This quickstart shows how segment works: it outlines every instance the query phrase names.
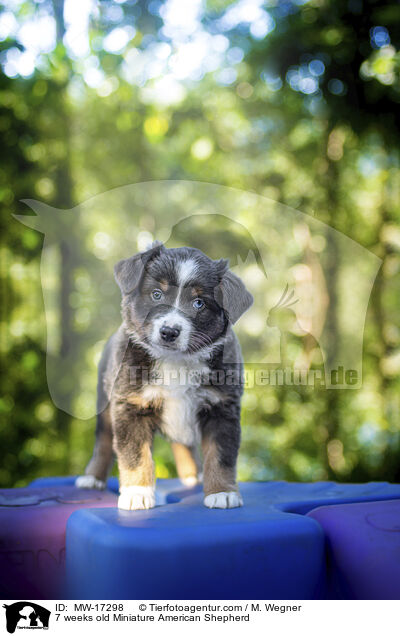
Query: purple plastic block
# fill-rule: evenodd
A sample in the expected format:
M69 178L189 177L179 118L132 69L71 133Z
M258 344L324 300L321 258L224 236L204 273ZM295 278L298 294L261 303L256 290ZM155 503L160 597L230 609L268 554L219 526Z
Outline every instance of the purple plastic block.
M400 500L325 506L313 510L307 515L318 521L326 534L329 597L339 599L400 599Z
M114 493L91 490L80 490L72 486L61 486L50 488L28 488L0 490L0 568L1 574L0 597L4 599L26 598L31 599L55 599L63 597L63 588L65 577L65 529L68 518L74 511L86 508L95 508L116 507L118 498Z

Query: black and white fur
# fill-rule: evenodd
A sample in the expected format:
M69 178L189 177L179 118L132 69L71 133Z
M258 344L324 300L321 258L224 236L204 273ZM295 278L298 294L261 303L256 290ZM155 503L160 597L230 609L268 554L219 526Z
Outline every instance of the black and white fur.
M236 481L236 465L240 442L240 401L243 388L241 350L232 325L252 303L252 297L239 278L228 270L228 260L213 261L197 249L185 247L170 250L158 243L145 252L119 262L115 267L115 277L122 293L122 325L106 344L99 368L98 397L98 417L94 452L85 475L77 479L77 486L103 488L116 452L120 477L119 507L128 510L150 508L155 505L154 465L151 454L154 435L160 432L172 442L179 476L186 484L195 484L199 478L200 465L196 447L201 443L203 459L204 504L210 508L230 508L243 505ZM224 381L229 374L234 381Z

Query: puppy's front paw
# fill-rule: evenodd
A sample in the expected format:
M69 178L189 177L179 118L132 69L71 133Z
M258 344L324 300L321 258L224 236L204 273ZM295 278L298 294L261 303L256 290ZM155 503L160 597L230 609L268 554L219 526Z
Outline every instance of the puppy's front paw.
M75 486L82 489L91 489L104 490L106 486L105 482L96 478L92 475L84 475L78 477L75 481Z
M153 487L137 486L120 487L120 495L118 501L118 508L125 510L140 510L153 508L155 505L155 495Z
M223 492L215 493L208 495L204 499L204 505L209 508L218 508L222 509L239 507L243 505L243 501L241 496L239 492L233 491L228 492Z

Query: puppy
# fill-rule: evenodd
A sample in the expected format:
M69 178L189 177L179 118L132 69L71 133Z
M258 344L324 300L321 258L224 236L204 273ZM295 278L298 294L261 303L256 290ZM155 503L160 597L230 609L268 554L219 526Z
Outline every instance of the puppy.
M199 250L187 247L168 249L161 244L154 244L150 249L118 263L115 267L115 277L122 293L122 325L106 344L99 367L98 396L98 415L94 453L83 476L77 479L77 487L103 488L115 454L118 461L120 484L119 508L127 510L152 508L155 504L155 483L152 446L155 433L161 433L171 441L179 477L189 486L199 481L200 463L197 454L197 447L201 441L203 461L204 504L210 508L231 508L241 506L242 500L236 483L236 465L240 442L240 401L243 390L242 358L239 342L231 327L251 305L253 298L239 278L228 270L228 260L212 260Z

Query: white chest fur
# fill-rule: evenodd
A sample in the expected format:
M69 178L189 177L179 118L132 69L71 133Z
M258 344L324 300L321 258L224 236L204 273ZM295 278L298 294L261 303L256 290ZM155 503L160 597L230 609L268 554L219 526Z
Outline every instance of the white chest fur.
M164 361L157 362L154 370L154 374L149 383L142 388L141 397L146 401L162 401L161 426L162 433L172 441L192 446L199 442L199 433L196 415L202 404L213 399L212 392L201 384L201 373L208 373L208 368L204 363L198 362L191 363L179 361Z

